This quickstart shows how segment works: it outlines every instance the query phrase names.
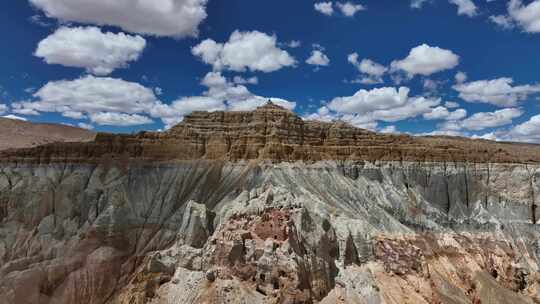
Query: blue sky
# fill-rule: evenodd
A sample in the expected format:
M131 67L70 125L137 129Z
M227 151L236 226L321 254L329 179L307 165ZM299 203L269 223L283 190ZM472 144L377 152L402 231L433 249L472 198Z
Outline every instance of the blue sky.
M14 2L0 12L0 21L4 43L0 51L0 114L34 121L72 124L101 131L124 132L164 129L176 123L192 110L250 110L271 97L307 119L344 120L357 126L385 132L405 132L415 134L447 134L503 140L539 142L540 138L540 57L540 1L472 0L283 1L219 0L119 0L114 5L104 0L30 0Z

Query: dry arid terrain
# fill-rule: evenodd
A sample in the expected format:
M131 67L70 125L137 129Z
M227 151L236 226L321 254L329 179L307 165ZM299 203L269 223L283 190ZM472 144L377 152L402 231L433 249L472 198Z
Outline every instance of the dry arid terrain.
M57 143L36 147L0 152L0 303L170 304L244 303L257 304L340 303L363 304L477 304L540 303L540 232L538 204L540 200L540 146L445 137L417 137L379 134L338 122L304 121L293 113L270 103L251 112L195 112L167 132L145 132L135 135L98 134L95 141L83 143Z
M6 118L0 118L0 150L32 147L49 143L60 142L81 142L90 141L95 138L95 133L87 130L70 126L55 124L41 124Z

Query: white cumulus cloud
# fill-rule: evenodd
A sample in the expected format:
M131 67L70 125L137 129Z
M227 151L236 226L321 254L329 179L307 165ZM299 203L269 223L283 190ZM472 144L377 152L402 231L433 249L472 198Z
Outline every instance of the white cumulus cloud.
M53 81L48 83L33 94L34 100L14 103L13 107L21 113L26 112L57 112L66 117L81 119L88 117L92 121L100 124L115 125L133 125L137 123L144 124L148 123L149 119L142 119L141 115L149 112L158 102L153 90L137 83L129 82L119 79L104 77L95 77L90 75L74 80L67 80ZM121 122L122 118L126 121Z
M504 15L493 15L489 17L489 20L499 26L504 29L510 29L514 28L515 25L511 17Z
M515 106L518 101L525 100L532 94L540 92L540 84L513 86L513 78L497 78L499 79L487 80L482 80L453 85L453 89L459 92L459 97L466 101L471 102L487 103L499 106Z
M437 47L432 47L426 44L423 44L412 49L409 54L405 59L393 61L391 64L392 71L396 71L401 70L407 73L409 76L420 75L428 76L434 73L455 68L459 63L459 56L448 50Z
M352 17L358 12L366 9L363 5L359 4L355 4L350 2L344 2L346 3L337 2L336 5L343 15L348 17Z
M508 7L508 11L511 18L525 30L525 31L533 33L540 33L540 0L533 1L526 5L525 6L521 0L510 0Z
M523 114L522 110L515 108L507 108L491 112L482 112L476 113L462 121L461 124L464 129L476 131L481 130L488 128L492 128L501 126L511 124L513 119L519 117Z
M476 131L508 125L512 123L514 119L520 117L523 113L522 109L514 108L507 108L491 112L478 112L464 119L447 121L438 125L439 131L453 131L457 132L463 130Z
M95 0L91 1L85 0L30 0L31 4L40 9L50 18L55 18L63 22L76 22L88 24L117 26L128 32L161 36L182 37L198 35L198 25L207 17L206 8L207 0L113 0Z
M467 115L467 111L464 109L458 109L454 111L450 111L445 107L441 106L437 106L439 107L434 108L429 112L423 114L424 119L431 120L450 120L450 121L463 119Z
M314 8L321 13L329 16L333 14L334 12L333 6L332 2L319 2L314 4Z
M244 78L240 76L236 76L233 78L233 82L236 84L258 84L258 78L255 76L248 78Z
M330 62L330 59L320 50L313 50L310 57L306 60L306 63L311 65L322 66L328 66Z
M77 27L73 28L61 27L52 34L39 43L35 55L44 59L47 64L59 64L65 66L83 68L89 73L97 75L108 75L116 69L126 67L130 61L137 61L146 45L145 39L139 36L133 36L122 33L117 34L109 32L103 33L98 27Z
M277 40L276 36L271 36L261 32L255 31L247 32L235 31L231 35L228 41L224 43L218 43L211 39L206 39L199 44L192 48L193 55L200 57L202 61L213 66L214 70L230 70L238 72L243 72L247 70L254 71L271 72L276 71L284 67L294 66L296 63L295 59L287 52L281 49L277 46Z
M361 89L352 96L338 97L334 98L328 105L322 107L318 111L307 116L308 119L315 119L332 120L339 119L350 123L356 126L369 129L376 129L378 121L390 122L394 122L416 117L432 111L434 107L440 104L440 100L422 97L409 97L410 88L404 87L397 88L387 87L368 90Z
M4 104L0 103L0 115L1 115L7 112L8 110L8 106Z
M517 141L530 142L540 143L540 115L533 116L527 121L514 127L507 133L502 136L505 140Z
M154 123L149 117L137 114L132 114L109 112L101 112L99 113L93 113L89 115L91 121L99 125L125 126L132 126L148 124Z
M389 69L382 65L369 59L363 59L359 62L359 56L356 52L348 55L348 62L357 68L359 72L363 74L361 78L357 81L364 84L370 84L381 83L383 82L382 77Z
M469 17L472 17L477 15L477 7L472 0L449 0L450 3L455 4L458 8L458 15L465 15Z
M92 130L94 129L94 126L90 124L81 122L77 124L78 127L83 129Z

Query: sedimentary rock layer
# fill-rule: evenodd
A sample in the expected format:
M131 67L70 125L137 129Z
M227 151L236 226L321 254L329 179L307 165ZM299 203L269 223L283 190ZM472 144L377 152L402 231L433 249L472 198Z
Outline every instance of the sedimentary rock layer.
M455 138L417 138L404 135L382 135L339 123L306 122L282 108L269 104L253 112L194 113L168 132L120 136L100 134L94 142L54 144L0 153L0 304L138 303L360 303L364 304L395 303L540 303L540 229L537 203L540 199L539 147Z
M531 213L540 189L537 179L539 167L527 165L478 165L410 162L358 163L321 162L313 164L231 163L212 161L191 161L165 165L136 164L125 167L71 164L27 165L4 165L0 174L0 303L212 303L511 303L532 303L539 301L540 229L532 221L539 215Z
M292 162L297 161L311 162L325 160L406 161L438 161L510 163L540 163L540 145L500 143L483 140L475 140L453 137L414 137L406 135L381 134L353 127L343 122L329 122L305 121L293 113L270 103L252 112L196 112L186 117L183 122L166 132L144 132L134 135L98 134L95 142L85 143L65 143L45 145L35 148L4 152L0 152L0 161L39 162L45 163L54 162L103 162L111 159L149 161L194 160L206 159L235 161L261 159Z

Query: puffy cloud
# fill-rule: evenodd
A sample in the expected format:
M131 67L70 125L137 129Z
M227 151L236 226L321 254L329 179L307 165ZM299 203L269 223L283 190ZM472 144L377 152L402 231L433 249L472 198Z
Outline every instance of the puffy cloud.
M363 89L359 90L352 96L334 98L329 104L329 108L337 112L348 114L361 114L379 110L393 108L404 105L408 101L410 89L402 86L398 89L390 87L385 87L381 88L376 88L368 91Z
M240 76L236 76L233 78L233 82L236 84L258 84L258 78L255 76L248 78L244 78Z
M470 137L473 139L480 139L496 141L499 140L499 139L496 133L494 132L490 132L482 135L474 135Z
M448 102L445 102L444 106L447 108L458 108L459 106L459 104L455 102L450 101L446 101Z
M425 133L415 134L413 135L418 136L457 136L461 137L465 136L464 134L458 131L448 130L436 130L434 131Z
M342 13L344 15L348 17L352 17L358 12L366 9L363 5L351 3L352 2L347 2L343 3L339 2L336 4L338 8Z
M110 32L104 33L97 27L78 27L74 28L62 27L39 43L35 55L42 58L49 64L59 64L63 66L85 68L88 73L99 75L107 75L119 68L126 67L130 61L136 61L140 56L146 45L145 39L139 36L133 36L122 33L115 34Z
M314 6L315 10L316 10L323 14L330 16L334 13L332 2L317 2L319 3L315 3Z
M424 119L431 120L450 120L450 121L463 119L467 115L467 111L464 109L458 109L452 112L448 111L447 107L439 106L435 108L434 108L429 112L423 114Z
M224 43L218 43L211 39L206 39L199 44L192 48L192 54L201 58L202 61L213 66L214 70L230 70L239 72L243 72L247 70L254 71L271 72L276 71L284 67L294 66L296 62L294 58L287 52L277 47L277 36L271 36L257 31L245 32L236 31L231 34L228 42Z
M94 126L93 125L81 122L77 124L78 127L83 129L92 130L94 129Z
M322 106L315 112L302 117L306 120L313 120L329 122L336 121L341 121L346 122L354 126L375 131L377 129L378 123L370 118L365 116L356 115L350 114L342 114L333 112L326 106Z
M523 2L520 0L511 0L508 6L508 10L510 17L526 31L532 33L536 33L540 32L540 0L536 0L531 2L527 5L523 5Z
M521 116L524 112L520 109L516 108L508 108L490 112L478 112L465 119L448 121L438 125L439 129L445 131L458 131L462 130L479 131L489 128L493 128L511 124L514 119Z
M513 82L512 78L497 78L499 79L487 80L482 80L459 84L452 86L459 93L459 97L466 101L471 102L487 103L499 106L515 106L518 101L527 99L529 95L540 92L540 84L530 85L512 86Z
M0 103L0 115L6 113L8 110L8 106L4 104Z
M99 125L125 126L131 126L149 124L154 123L151 119L146 116L141 115L137 114L132 114L109 112L101 112L99 113L93 113L89 115L91 121Z
M428 76L434 73L454 68L459 64L459 57L451 51L439 48L440 47L432 47L426 44L423 44L412 49L406 59L394 61L390 64L393 71L403 70L411 77L418 74L421 75Z
M129 32L161 36L184 37L198 35L198 25L207 17L206 8L207 0L141 0L137 1L127 0L95 0L91 1L85 0L30 0L31 4L40 9L49 17L58 19L64 22L74 22L103 25L117 26Z
M292 48L297 48L301 46L302 45L301 41L295 40L293 40L286 44L287 47Z
M382 77L388 70L386 67L369 59L363 59L359 62L359 56L356 52L348 55L348 62L357 68L363 75L361 79L358 82L365 84L370 84L381 83L383 82Z
M310 113L302 117L306 120L315 120L329 122L334 120L338 118L336 114L331 112L330 109L329 110L327 106L322 106L314 113Z
M30 115L37 116L41 114L37 111L31 108L24 108L22 105L22 103L16 103L12 104L12 112L17 114L24 115Z
M51 23L46 20L43 19L45 19L41 14L37 14L32 16L28 19L31 23L43 27L48 27L52 25L52 23Z
M476 113L462 121L461 125L464 129L476 131L481 130L488 128L492 128L501 126L511 124L513 119L519 117L523 114L522 110L515 108L506 108L508 109L503 109L492 112L482 112Z
M431 112L434 107L440 104L440 100L421 97L408 97L409 89L405 87L401 87L398 89L389 87L371 89L370 91L361 89L352 96L334 98L328 105L328 109L335 112L337 116L356 125L363 125L376 124L377 121L394 122L419 116L425 113Z
M374 111L370 116L375 120L379 120L387 122L394 122L416 117L432 110L432 108L440 104L440 100L422 97L412 97L406 104L393 108L378 110Z
M362 61L358 62L359 57L357 53L353 53L348 55L348 61L356 67L361 72L369 75L374 76L380 77L385 74L388 70L386 67L373 61L369 59L362 59Z
M499 26L504 29L511 29L515 26L513 21L511 17L504 15L493 15L489 17L489 20Z
M329 58L320 50L313 50L310 57L306 60L306 63L311 65L322 66L328 66L330 62Z
M450 3L455 4L458 8L458 15L465 15L469 17L473 17L473 16L477 15L477 7L472 0L449 0Z
M455 82L458 83L462 83L466 81L467 79L468 78L466 73L461 71L458 71L455 76Z
M515 141L532 142L540 143L540 115L533 116L527 121L514 127L508 132L500 136L502 139L507 140Z
M33 94L34 100L14 103L13 107L18 113L43 112L57 112L66 117L77 119L88 117L97 123L111 125L133 125L137 122L143 124L148 123L149 119L145 120L140 117L141 113L149 113L158 101L152 90L139 84L118 79L105 77L86 76L75 80L67 80L53 81L48 83ZM139 114L137 117L131 114ZM122 117L126 121L121 121Z

